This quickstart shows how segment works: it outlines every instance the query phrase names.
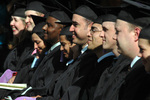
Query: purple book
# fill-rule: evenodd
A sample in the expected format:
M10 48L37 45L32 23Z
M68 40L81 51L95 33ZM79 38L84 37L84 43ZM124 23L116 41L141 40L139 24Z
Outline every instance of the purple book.
M29 97L23 96L19 97L18 97L14 100L36 100L36 98Z
M13 74L15 71L11 71L10 69L7 69L0 78L0 83L6 83L12 78Z

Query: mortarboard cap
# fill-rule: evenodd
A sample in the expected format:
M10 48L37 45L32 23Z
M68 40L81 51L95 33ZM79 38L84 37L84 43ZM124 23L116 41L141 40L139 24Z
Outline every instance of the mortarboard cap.
M123 0L123 2L127 3L133 6L137 7L141 9L145 9L150 10L150 6L147 5L136 1L128 0Z
M71 17L72 19L73 12L68 8L60 2L57 0L55 0L56 3L58 7L62 10L69 16L70 20L66 20L65 22L59 22L59 24L68 25L68 26L72 24Z
M122 0L125 2L137 8L135 9L138 9L138 12L137 10L138 14L135 18L135 21L136 25L143 27L145 27L150 24L150 6L147 5L139 2L128 0Z
M12 15L12 16L16 16L25 18L26 17L25 14L25 8L19 8L17 9L16 9Z
M17 16L25 18L25 7L27 7L23 4L16 2L15 2L13 6L13 8L11 12L10 10L10 14L14 16Z
M122 0L126 3L130 5L129 6L122 10L118 15L118 19L120 19L133 24L138 25L140 20L139 19L138 23L134 20L136 19L149 16L150 14L149 15L150 9L150 7L147 5L145 5L141 3L129 0Z
M70 18L67 13L60 8L48 6L44 5L43 7L49 12L46 14L46 17L51 16L59 20L60 21L55 22L61 24L66 24L64 25L68 24L68 25L72 24L72 22Z
M14 10L20 8L26 8L26 5L18 2L15 2L13 6L13 8Z
M115 15L111 14L106 14L105 16L104 14L103 21L104 22L108 21L111 22L116 22L117 17Z
M63 11L57 11L59 10L51 12L49 16L51 16L59 20L60 21L55 22L61 24L61 22L71 22L71 20L67 14Z
M42 22L38 24L33 28L32 34L33 33L34 33L38 35L43 41L44 39L44 30L42 28L46 23L47 22Z
M96 19L97 19L98 16L96 14L91 8L85 5L82 5L78 7L74 12L74 14L77 14L90 20L93 21Z
M89 3L93 10L94 7L94 12L95 10L96 14L100 16L106 14L112 14L117 16L120 11L124 8L128 6L128 4L124 3L123 3L119 6L103 6L93 1L88 0L84 0L88 3L88 5Z
M134 18L130 12L123 10L122 9L118 15L117 19L118 19L128 22L132 24L135 24Z
M72 10L70 10L72 7L70 7L68 8L68 6L66 7L63 2L63 4L59 1L57 0L54 1L56 2L57 6L62 10L65 11L67 13L67 15L69 15L70 18L72 18L73 13ZM63 1L64 2L64 1Z
M44 9L48 12L51 12L57 10L62 10L60 8L53 6L42 5Z
M98 17L95 21L94 19L94 23L102 24L104 16L105 15L100 15L102 16L98 16Z
M139 26L141 26L143 28L149 25L150 25L150 17L143 17L135 19L135 23Z
M41 5L45 5L41 2L37 1L32 1L34 2L30 2L28 5L27 3L26 10L32 10L37 11L41 13L46 14L47 12L43 6Z
M38 16L32 15L31 16L35 24L36 25L41 22L46 22L46 19L47 18Z
M63 35L72 36L72 32L69 31L70 27L71 26L66 26L68 27L65 27L61 30L60 35Z
M140 38L146 39L150 40L150 36L149 31L150 33L150 25L147 26L141 30L139 37Z
M35 26L32 31L32 33L39 33L37 32L43 33L45 31L41 28L47 23L45 22L41 22L36 25Z

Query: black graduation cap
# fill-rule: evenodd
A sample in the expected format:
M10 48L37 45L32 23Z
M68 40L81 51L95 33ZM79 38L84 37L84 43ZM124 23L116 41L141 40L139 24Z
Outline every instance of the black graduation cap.
M56 10L60 10L60 9L54 6L52 6L42 5L47 12L44 17L47 18L50 14L51 12Z
M17 16L25 18L26 17L25 14L25 8L19 8L17 9L16 9L12 15L13 16Z
M16 2L15 2L13 6L13 8L11 12L10 10L10 14L14 16L17 16L25 18L25 9L26 5Z
M71 22L71 20L67 14L63 11L57 11L59 10L51 12L49 16L51 16L59 20L60 21L55 22L57 23L61 23L60 24L64 22Z
M123 10L121 11L120 12L118 15L117 19L119 19L132 23L134 23L134 19L131 14L126 11Z
M141 30L139 37L140 38L146 39L150 40L150 36L149 31L150 33L150 25L147 26Z
M136 25L138 25L142 27L144 27L150 24L150 6L147 5L139 2L127 0L122 0L125 2L131 5L137 9L137 11L135 11L139 14L135 17L135 21Z
M123 8L127 6L127 5L113 6L102 6L92 1L88 0L86 0L86 2L94 6L97 13L97 14L101 16L102 15L103 15L103 19L102 22L107 21L115 22L117 17L115 16L118 15L119 11Z
M70 18L67 13L60 8L59 7L55 7L43 5L43 6L48 12L46 15L46 17L51 16L59 20L59 21L56 22L56 23L68 25L67 24L69 25L73 23L72 22Z
M103 22L104 15L100 15L102 16L98 16L98 17L95 21L94 19L94 23L102 24Z
M38 16L32 15L31 16L33 20L35 25L36 25L41 22L46 22L46 19L47 18Z
M14 10L20 8L26 8L26 5L22 3L16 2L15 2L13 6L13 8Z
M72 32L69 31L70 27L71 26L66 26L68 27L65 27L61 30L60 35L63 35L72 36Z
M74 12L74 14L77 14L90 20L93 21L96 19L97 19L98 16L97 15L91 8L85 5L82 5L78 7Z
M116 16L112 14L106 14L105 16L104 14L103 21L103 22L108 21L112 22L116 22L117 16Z
M73 7L67 8L67 7L57 0L55 0L56 3L59 8L67 13L67 16L68 14L71 19L73 14L73 13L71 9Z
M47 22L40 22L42 23L38 23L37 26L36 24L32 31L32 33L34 33L38 35L43 41L44 39L44 30L42 29L43 27L46 23Z
M112 14L117 16L118 14L123 8L128 6L128 4L124 3L123 3L119 6L104 6L100 5L95 2L88 0L84 0L89 4L90 4L91 7L95 9L93 10L97 13L96 14L100 16L100 15L107 14Z
M141 17L143 18L139 18L135 19L135 23L139 26L143 27L142 28L147 26L150 25L150 17Z
M46 23L47 22L41 22L36 25L35 26L32 31L32 33L38 33L39 32L44 34L44 30L42 29L43 27Z
M41 13L46 14L47 12L43 6L41 5L45 5L41 2L37 1L33 1L33 2L28 3L26 7L26 10L32 10L37 11Z
M139 24L134 21L134 20L138 18L146 17L150 15L150 7L143 4L133 1L127 0L122 0L125 2L129 4L129 6L123 9L118 15L118 19L120 19L133 24L137 25ZM145 6L145 8L143 7Z
M61 10L59 7L55 6L42 5L43 7L47 12L51 12L57 10Z
M69 16L70 20L63 22L59 22L59 24L68 25L68 26L72 24L71 17L72 19L73 12L68 8L60 2L57 0L55 0L56 3L58 7L62 10Z
M147 5L136 1L130 0L123 0L123 2L127 3L133 6L137 7L141 9L145 9L150 10L150 6Z

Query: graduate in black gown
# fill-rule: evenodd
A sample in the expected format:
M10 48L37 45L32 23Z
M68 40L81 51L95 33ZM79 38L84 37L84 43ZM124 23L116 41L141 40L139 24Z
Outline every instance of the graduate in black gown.
M35 24L31 16L32 15L39 16L40 17L44 17L46 15L47 11L43 6L44 4L42 2L38 1L32 1L27 4L25 14L26 18L25 23L26 21L26 29L30 32L32 32L33 28L34 28Z
M103 16L99 16L94 22L91 28L91 29L90 33L86 34L88 35L88 49L92 50L97 56L98 58L96 63L95 64L94 69L90 76L89 77L89 78L86 84L86 88L84 94L82 98L84 100L92 100L94 95L94 92L99 80L101 75L106 68L110 66L112 62L114 57L115 57L113 53L108 50L104 50L102 47L102 37L101 39L100 34L103 34L102 21L104 16L102 15Z
M141 82L143 83L139 88L138 86L139 90L136 95L137 97L135 98L138 100L138 99L149 100L150 98L150 91L149 93L150 85L149 87L150 82L150 78L149 71L150 73L149 60L149 47L150 49L149 42L150 38L149 34L150 26L148 25L147 27L143 28L139 36L139 41L140 53L137 55L141 57L146 73L144 74L142 73L144 77L140 78L143 79L137 82L143 81ZM140 96L137 96L138 94Z
M43 5L42 3L37 1L33 1L28 4L27 5L25 9L25 12L22 13L26 15L23 16L26 17L25 21L26 25L25 30L22 34L21 38L23 38L17 47L12 50L8 56L4 64L4 69L7 70L5 69L10 69L16 71L17 71L24 67L25 65L26 67L28 63L32 63L32 61L34 57L30 57L32 53L33 49L33 45L32 43L31 36L32 30L35 25L32 19L31 15L34 15L44 17L44 16L46 12L47 11L43 8L42 4ZM20 10L18 14L17 12L17 16L19 13L21 14Z
M122 82L127 73L127 68L130 64L131 60L124 57L124 56L119 54L117 50L117 44L116 46L117 41L114 38L116 32L115 27L116 18L118 18L114 15L109 13L103 16L106 16L104 17L102 25L104 33L100 35L102 37L103 41L103 49L110 49L114 53L116 57L114 59L112 64L107 68L106 69L102 74L100 78L94 94L94 100L116 100L116 93L117 93L119 89L119 85L123 83Z
M53 94L54 99L65 99L65 100L69 99L74 100L78 100L83 93L84 87L87 81L90 74L94 68L96 61L97 58L95 54L89 50L87 48L87 39L88 41L87 33L89 33L90 32L93 21L97 18L97 16L88 6L82 5L75 10L75 11L72 19L73 23L70 28L70 30L73 34L73 42L77 44L82 47L81 53L75 61L74 59L74 61L63 74L62 76L57 79L57 84L56 82ZM88 11L90 14L90 15L87 13ZM74 92L75 91L77 92Z
M150 81L149 80L150 77L149 76L147 72L145 71L146 67L143 66L144 62L143 64L141 60L138 56L137 58L138 53L139 55L139 51L141 52L138 46L138 44L137 42L135 46L138 47L134 50L136 57L135 57L130 66L131 67L128 75L126 76L124 84L121 86L119 94L119 100L148 100L149 90L149 85L148 85ZM139 5L135 7L137 11L135 15L133 10L132 14L130 10L124 11L124 15L126 16L128 14L132 15L132 18L135 18L131 20L130 21L126 19L120 19L124 17L119 17L118 22L118 23L123 24L126 22L131 24L127 25L126 26L127 27L131 27L128 25L133 25L135 26L130 29L134 30L139 30L139 32L137 31L134 32L137 34L138 34L138 36L136 36L136 39L138 39L138 37L139 36L139 38L143 38L141 33L146 33L146 31L142 32L140 32L142 28L147 27L145 26L149 25L149 17L147 17L147 14L149 13L145 13L145 10L147 9L142 9L139 7L138 6L142 4L139 4ZM122 30L122 27L119 28ZM131 55L129 51L128 54L130 54ZM128 34L131 32L127 31L129 32ZM121 16L120 14L119 16ZM125 26L123 27L125 28ZM140 59L137 59L138 58Z
M10 24L12 27L14 34L16 34L19 42L15 45L14 49L9 53L4 63L4 66L3 66L5 70L9 69L14 71L18 71L22 68L24 67L25 63L24 64L22 63L26 61L26 64L30 63L29 64L32 62L33 58L31 55L33 48L33 44L30 36L32 35L28 33L25 29L25 28L20 29L15 27L18 27L14 25L16 24L13 24L15 19L19 21L19 17L22 18L23 22L22 20L22 24L20 22L20 28L22 25L23 23L25 26L25 21L24 23L25 17L25 8L20 8L16 10L12 15L12 20ZM18 36L17 34L18 31Z
M55 80L55 86L49 88L49 92L47 96L40 98L36 98L39 100L53 100L61 98L63 95L64 94L69 92L73 92L72 90L70 91L70 89L76 90L76 94L72 93L70 95L71 98L69 99L76 99L79 98L79 95L82 94L82 89L84 85L87 80L87 78L89 74L93 68L94 64L95 63L97 58L95 54L88 50L87 49L87 32L90 32L91 27L92 23L92 19L94 18L95 19L97 18L96 14L88 7L84 5L83 5L79 7L74 14L73 20L73 24L70 28L70 30L73 34L73 43L74 43L80 46L80 54L68 67L68 69ZM83 14L81 12L87 11L87 9L90 13L91 11L91 15L85 14ZM81 25L80 28L78 25L76 26L77 23ZM72 95L76 95L76 98L74 98L74 96ZM78 29L78 31L76 30L74 29ZM81 15L79 14L80 13L81 13ZM91 16L93 17L88 17ZM52 90L53 88L53 92Z
M49 48L50 47L48 43L46 43L48 42L44 40L44 30L42 28L45 24L45 22L41 22L37 24L33 29L32 39L34 43L34 47L35 49L32 54L34 57L34 61L33 59L32 63L25 67L20 70L15 77L16 78L13 78L9 80L11 84L12 83L25 83L29 84L30 80L31 79L34 72L44 57L46 55L47 51ZM8 93L12 91L7 91L6 89L6 93ZM4 91L3 92L4 94ZM1 94L2 96L2 93Z
M47 41L44 40L44 30L42 28L45 24L45 22L41 22L39 23L34 27L32 33L33 31L32 38L32 39L34 43L34 49L35 49L32 54L34 56L34 60L33 60L32 64L31 64L20 70L16 77L14 81L14 83L25 83L30 84L27 82L29 82L32 77L32 76L34 72L37 68L40 63L43 59L47 52L50 46L48 42L47 44ZM36 34L39 38L36 39L35 36Z
M61 54L60 48L59 35L61 30L64 26L60 24L56 23L57 22L65 21L66 20L70 20L70 19L67 14L63 11L61 11L55 10L57 11L52 11L49 15L46 20L46 23L44 27L43 25L44 32L45 30L44 37L44 38L51 46L48 51L48 53L44 58L35 71L30 82L29 86L33 87L32 88L32 89L23 94L30 97L40 95L42 96L47 94L47 90L49 85L49 83L53 83L53 79L54 81L66 68L66 62L65 58L62 63L60 60ZM21 93L18 96L18 93L11 93L13 97L14 95L15 99L17 95L18 97Z
M59 37L60 39L61 46L60 50L62 51L64 57L68 59L68 63L67 61L66 66L70 66L68 65L71 64L78 56L80 52L79 50L79 46L76 44L74 44L72 40L73 40L72 35L73 34L69 31L70 27L70 24L69 26L65 26L62 30ZM63 62L63 59L62 60Z

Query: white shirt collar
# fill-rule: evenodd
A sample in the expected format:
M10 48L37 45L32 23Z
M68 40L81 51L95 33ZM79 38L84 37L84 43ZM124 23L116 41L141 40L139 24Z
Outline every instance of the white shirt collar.
M104 59L105 58L109 56L115 55L114 54L113 52L108 52L110 53L107 53L100 57L97 61L98 63Z
M136 62L141 58L137 56L132 60L130 67L132 68Z

